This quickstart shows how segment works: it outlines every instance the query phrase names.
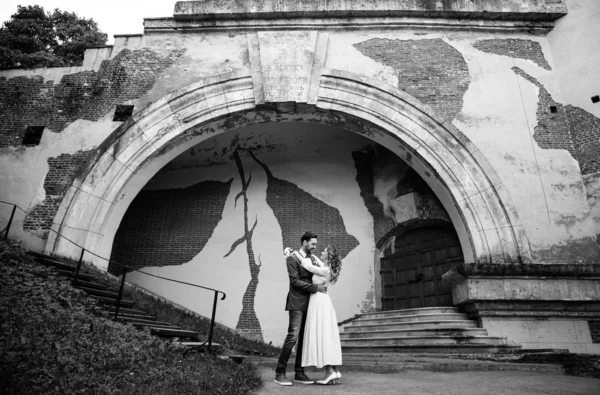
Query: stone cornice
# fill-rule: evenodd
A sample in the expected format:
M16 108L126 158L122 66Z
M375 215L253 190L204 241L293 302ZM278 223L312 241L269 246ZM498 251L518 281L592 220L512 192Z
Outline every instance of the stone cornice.
M514 21L553 21L567 14L567 9L561 0L405 0L263 0L228 1L216 0L206 0L204 1L180 1L175 4L174 17L177 20L260 19L296 18L332 18L385 17L455 18Z
M409 29L414 30L448 30L498 32L523 32L536 35L545 35L554 28L554 22L541 20L535 21L471 19L462 18L390 17L321 18L282 18L275 19L215 19L211 20L203 19L149 18L144 19L144 34L157 34L190 32L215 32L224 31L247 32L255 31L334 30L349 30L372 31Z

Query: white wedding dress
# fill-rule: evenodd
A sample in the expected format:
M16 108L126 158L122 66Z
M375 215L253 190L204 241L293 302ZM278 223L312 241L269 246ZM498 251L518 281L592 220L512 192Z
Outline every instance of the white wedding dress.
M328 294L318 292L311 294L308 308L303 342L302 359L302 366L313 366L321 368L327 365L342 366L342 353L336 314L330 298ZM302 265L305 269L314 274L312 280L313 284L324 285L330 287L331 272L328 267L324 267L322 262L316 257L316 262L321 266L315 266L309 258L301 259Z

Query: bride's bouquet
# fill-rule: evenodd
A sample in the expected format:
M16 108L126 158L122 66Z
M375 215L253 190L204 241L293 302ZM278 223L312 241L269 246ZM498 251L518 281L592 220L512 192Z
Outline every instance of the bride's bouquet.
M284 257L287 259L294 251L293 249L289 247L285 247L283 251Z

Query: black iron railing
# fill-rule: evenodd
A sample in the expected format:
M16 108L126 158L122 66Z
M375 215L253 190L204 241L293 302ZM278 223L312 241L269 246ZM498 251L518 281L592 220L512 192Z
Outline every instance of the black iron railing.
M15 213L17 209L21 210L23 213L27 214L27 212L23 209L17 205L13 203L4 201L0 201L0 203L6 204L12 206L11 214L8 222L5 228L1 231L0 230L0 234L4 233L3 239L6 240L8 239L8 235L14 218Z
M48 229L59 237L64 239L81 249L81 251L74 275L73 277L75 281L79 279L80 272L83 262L84 255L87 253L98 258L106 261L110 264L115 264L121 268L121 279L118 294L115 303L115 313L113 319L117 320L119 316L121 301L122 301L126 275L128 270L133 271L160 279L214 292L213 305L208 337L206 341L197 348L207 345L207 349L210 353L212 346L212 341L214 330L215 320L219 293L223 295L220 300L226 299L226 293L219 290L182 281L171 279L145 272L107 258L101 256L85 248L61 234L53 229ZM1 232L5 232L4 239L6 240L17 208L26 213L26 211L14 204L9 202L0 201L0 203L8 204L13 206L10 218L7 227Z

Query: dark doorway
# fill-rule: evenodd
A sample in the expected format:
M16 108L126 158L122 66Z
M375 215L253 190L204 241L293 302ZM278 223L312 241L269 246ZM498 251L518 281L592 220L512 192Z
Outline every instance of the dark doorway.
M404 233L397 237L394 244L394 253L381 258L382 298L382 307L383 311L390 310L442 306L452 306L450 287L442 279L442 275L455 265L463 260L462 250L455 230L450 227L421 227Z

